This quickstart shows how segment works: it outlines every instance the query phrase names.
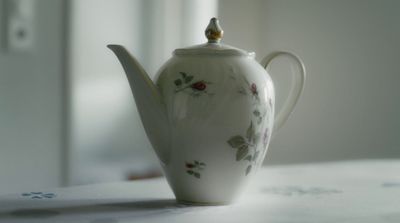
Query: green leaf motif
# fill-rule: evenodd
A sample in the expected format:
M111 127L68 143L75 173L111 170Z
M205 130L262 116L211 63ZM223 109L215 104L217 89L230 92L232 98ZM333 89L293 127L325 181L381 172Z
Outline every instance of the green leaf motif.
M260 134L255 134L255 136L253 138L252 143L254 144L259 141L260 137Z
M253 113L255 116L259 117L261 113L260 112L259 110L254 110Z
M193 173L195 172L191 170L187 170L187 173L191 175L195 174Z
M200 173L196 172L194 172L194 176L197 178L200 178Z
M243 160L248 160L250 163L252 160L252 155L250 155L246 156L247 157Z
M257 159L259 155L259 151L256 151L253 157L253 160L256 160Z
M182 76L184 79L187 75L187 74L183 72L179 72Z
M182 83L181 79L176 79L174 82L176 86L178 86L182 85Z
M249 165L246 169L246 176L249 174L252 168L252 165Z
M239 135L231 137L228 141L227 141L229 145L233 148L238 148L243 145L245 144L245 139L241 136Z
M253 124L253 122L251 122L249 127L248 128L246 134L246 138L247 136L248 141L253 141L254 136L255 134L255 130Z
M241 147L237 150L236 157L236 161L239 161L243 159L249 152L249 150L247 146L243 146Z
M193 76L186 76L184 79L185 83L188 83L193 80Z
M262 117L259 117L257 121L257 124L261 124L261 123L263 119Z

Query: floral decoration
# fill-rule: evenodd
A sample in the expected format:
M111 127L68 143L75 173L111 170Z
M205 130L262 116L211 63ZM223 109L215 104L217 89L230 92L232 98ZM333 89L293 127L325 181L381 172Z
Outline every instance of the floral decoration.
M259 147L266 148L269 138L269 129L264 127L263 122L265 118L267 113L268 107L261 103L259 91L257 84L250 82L244 77L241 81L237 81L236 77L232 75L229 77L237 83L237 92L242 95L249 97L251 97L253 110L251 120L245 134L241 135L237 135L230 137L227 141L230 147L236 149L236 161L248 162L248 164L245 171L245 175L247 175L253 170L253 166L257 164L260 153ZM272 107L272 102L270 98L268 103L271 109ZM262 146L258 146L261 141Z
M175 93L182 92L186 92L195 97L201 96L201 95L205 94L209 95L213 95L214 94L208 92L208 86L213 83L203 80L197 80L199 81L194 80L194 76L193 75L189 75L184 72L178 72L180 73L180 77L174 80L175 88Z
M255 130L255 125L254 127L253 122L252 121L247 129L246 134L245 136L239 135L232 136L227 142L229 146L235 149L236 149L236 161L244 161L248 162L248 165L245 171L245 174L248 175L251 171L253 167L253 165L255 165L260 152L257 148L257 142L259 138L259 134L257 134Z
M33 199L50 199L55 197L57 196L53 193L36 192L25 192L27 193L22 193L21 196L26 197Z
M268 143L269 135L269 129L268 128L264 131L263 138L263 146L266 147Z
M186 173L195 177L196 178L201 178L201 174L200 172L205 168L206 164L204 162L200 162L196 160L192 161L194 162L186 162L185 165L186 169Z

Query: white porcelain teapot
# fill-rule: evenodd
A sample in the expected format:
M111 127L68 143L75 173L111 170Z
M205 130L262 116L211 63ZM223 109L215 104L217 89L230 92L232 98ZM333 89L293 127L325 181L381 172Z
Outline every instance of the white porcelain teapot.
M172 56L159 71L154 84L140 64L122 45L108 45L118 58L124 68L131 88L147 135L160 161L167 180L179 202L201 205L217 205L231 203L237 196L250 177L260 166L265 156L272 132L281 127L293 109L302 91L305 79L305 69L301 60L290 52L275 52L266 57L261 65L255 61L255 54L220 43L223 32L216 18L212 18L205 32L209 42L204 44L175 50ZM274 121L274 86L266 69L271 60L281 55L290 57L298 63L300 69L295 78L291 94Z

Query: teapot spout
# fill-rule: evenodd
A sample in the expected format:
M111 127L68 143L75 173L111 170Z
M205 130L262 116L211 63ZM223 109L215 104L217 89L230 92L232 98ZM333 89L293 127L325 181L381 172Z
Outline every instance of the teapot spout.
M131 90L135 99L138 110L146 133L155 151L162 163L166 164L168 161L170 148L169 125L166 112L166 109L162 101L159 91L144 69L134 57L121 45L107 45L115 54L124 68Z

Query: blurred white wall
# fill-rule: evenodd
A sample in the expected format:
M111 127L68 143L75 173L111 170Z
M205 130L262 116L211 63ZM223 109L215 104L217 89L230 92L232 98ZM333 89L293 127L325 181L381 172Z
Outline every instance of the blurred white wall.
M70 165L69 183L77 184L126 179L128 173L152 171L159 168L159 164L142 127L123 69L112 52L106 48L107 44L113 43L125 45L140 61L151 76L154 76L159 67L170 57L173 49L205 41L203 31L210 17L215 16L217 9L217 2L212 0L194 0L190 1L178 0L167 1L149 0L110 0L106 1L90 0L74 0L71 7L70 42L71 106Z
M307 69L307 77L305 91L297 107L289 120L272 142L266 160L266 164L321 161L341 159L368 158L387 158L400 157L400 117L400 87L400 73L398 66L400 47L400 1L390 0L375 1L371 0L341 0L337 1L325 0L253 0L249 1L229 0L220 0L219 15L222 27L225 31L224 42L246 49L257 51L259 60L266 54L276 50L288 50L297 54L303 59ZM278 95L278 108L281 103L288 87L285 75L288 70L281 62L271 68L275 78Z
M7 44L9 22L8 15L13 16L18 13L11 9L17 1L9 1L1 0L0 5L0 193L17 192L26 190L30 191L42 187L56 187L61 185L64 163L63 128L65 86L64 60L65 48L65 33L66 11L65 2L61 0L32 0L32 7L29 13L32 17L29 23L29 31L20 38L31 38L32 45L25 50L18 50Z

